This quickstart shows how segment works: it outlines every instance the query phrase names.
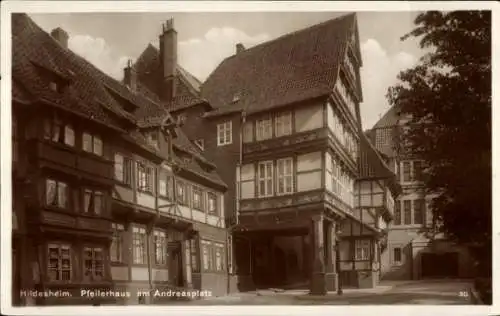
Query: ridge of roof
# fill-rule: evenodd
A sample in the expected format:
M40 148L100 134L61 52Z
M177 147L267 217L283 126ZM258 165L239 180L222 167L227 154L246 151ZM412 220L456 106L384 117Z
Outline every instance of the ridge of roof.
M398 118L397 107L395 106L391 106L384 114L374 125L371 129L390 127L396 126L398 122Z

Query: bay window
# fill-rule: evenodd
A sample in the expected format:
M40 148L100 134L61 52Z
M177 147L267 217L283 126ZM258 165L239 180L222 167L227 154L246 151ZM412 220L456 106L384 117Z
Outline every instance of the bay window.
M259 197L265 197L273 195L273 161L266 161L264 162L260 162L258 166L258 189Z

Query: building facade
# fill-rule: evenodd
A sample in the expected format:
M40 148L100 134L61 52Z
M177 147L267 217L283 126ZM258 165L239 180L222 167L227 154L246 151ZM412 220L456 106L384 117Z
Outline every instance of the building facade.
M214 296L227 293L227 233L224 216L224 193L227 187L217 174L216 169L188 139L162 103L153 102L138 89L134 71L127 66L124 83L114 80L68 49L68 35L61 29L54 30L50 35L43 31L25 14L13 14L12 94L13 162L13 297L15 305L96 304L107 302L133 304L161 301L162 297L151 296L151 290L178 289L209 289Z
M448 240L441 234L435 234L432 212L432 200L434 196L425 193L422 172L425 167L424 162L411 155L404 147L401 137L407 127L406 123L410 120L399 112L397 107L392 107L374 126L367 134L374 145L397 175L397 178L402 190L396 201L394 219L390 225L388 234L387 249L382 254L382 277L389 280L439 278L447 277L452 278L468 278L473 277L473 263L467 247L457 245Z

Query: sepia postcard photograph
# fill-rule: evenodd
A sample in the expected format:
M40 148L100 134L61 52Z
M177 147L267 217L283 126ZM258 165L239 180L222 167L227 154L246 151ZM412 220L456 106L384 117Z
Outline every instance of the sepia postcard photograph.
M345 314L347 304L384 314L383 306L399 306L404 314L426 305L428 313L486 315L494 310L495 241L492 148L493 57L498 46L492 40L498 4L491 2L371 2L199 2L7 1L2 3L1 136L2 314L125 314L150 313L275 314L312 313Z

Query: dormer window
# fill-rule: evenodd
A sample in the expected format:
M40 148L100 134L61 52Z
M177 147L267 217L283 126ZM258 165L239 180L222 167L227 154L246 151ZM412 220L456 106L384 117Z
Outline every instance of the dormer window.
M233 96L232 103L236 103L236 102L240 101L240 93L235 93Z

